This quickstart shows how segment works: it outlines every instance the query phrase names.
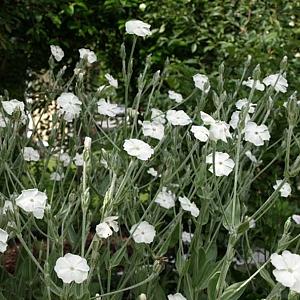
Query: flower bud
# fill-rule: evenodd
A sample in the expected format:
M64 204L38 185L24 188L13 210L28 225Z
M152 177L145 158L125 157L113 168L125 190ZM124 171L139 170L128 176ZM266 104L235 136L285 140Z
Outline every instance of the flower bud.
M147 296L143 293L139 295L138 300L147 300Z
M253 71L253 72L252 76L254 80L258 80L260 77L261 72L260 69L260 65L258 64Z
M281 62L280 63L280 69L281 73L283 70L284 72L287 66L287 56L284 56Z
M125 45L123 42L121 45L120 52L120 56L122 60L125 60L126 56L126 52Z
M245 68L248 68L249 67L251 63L252 57L253 56L249 55L247 57L247 61L245 63Z
M141 3L139 6L139 9L143 12L144 12L146 8L146 4L145 3Z

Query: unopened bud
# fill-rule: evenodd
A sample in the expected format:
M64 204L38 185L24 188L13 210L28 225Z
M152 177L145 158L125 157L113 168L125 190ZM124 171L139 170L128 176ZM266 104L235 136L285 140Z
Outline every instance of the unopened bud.
M146 294L143 293L138 296L138 300L147 300L147 298Z
M126 56L126 52L125 45L123 42L120 49L120 56L122 60L125 60Z
M281 73L283 70L284 72L287 66L287 55L286 57L285 55L280 63L280 67Z
M252 76L254 80L259 80L261 72L260 69L260 65L258 64L253 71L253 72Z

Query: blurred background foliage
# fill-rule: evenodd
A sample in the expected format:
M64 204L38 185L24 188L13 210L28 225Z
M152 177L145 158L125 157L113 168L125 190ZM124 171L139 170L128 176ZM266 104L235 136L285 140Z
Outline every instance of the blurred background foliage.
M140 19L152 25L153 35L145 40L139 39L135 63L138 70L142 67L146 55L152 53L153 69L162 69L166 58L170 59L170 75L168 83L171 87L184 93L185 84L182 84L185 77L200 71L210 74L217 71L221 61L225 60L228 74L236 75L248 54L254 56L254 63L260 63L264 74L272 73L279 69L279 63L283 56L287 55L289 59L289 70L288 79L291 86L296 86L296 73L300 65L299 33L300 33L299 19L300 1L274 0L270 1L252 0L162 0L158 1L118 0L78 0L74 1L56 0L1 0L0 5L0 92L7 88L13 97L22 99L29 70L37 72L48 67L48 60L50 53L49 44L61 45L65 52L64 63L73 64L78 60L78 49L86 46L96 52L99 60L98 66L102 74L107 71L117 77L121 65L119 55L120 44L126 39L124 32L124 23L130 19Z

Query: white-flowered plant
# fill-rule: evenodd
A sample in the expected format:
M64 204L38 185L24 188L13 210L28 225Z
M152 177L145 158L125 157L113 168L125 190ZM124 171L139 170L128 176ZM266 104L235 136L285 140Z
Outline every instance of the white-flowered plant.
M273 274L278 282L282 284L283 286L288 287L293 291L300 293L300 255L294 254L287 250L284 250L281 255L275 253L271 255L271 262L274 267Z
M73 159L74 162L76 166L81 167L79 166L83 166L84 162L83 157L83 153L79 154L81 153L76 153L74 158Z
M195 74L193 77L194 84L196 88L200 89L202 92L207 93L209 92L210 88L210 84L209 80L207 76L202 74Z
M128 139L127 141L126 139L123 145L124 150L131 156L137 157L139 159L145 161L150 159L150 158L154 153L154 151L152 147L148 144L138 139Z
M241 112L240 111L236 111L232 113L231 118L229 124L233 129L236 129L238 126L239 125ZM250 121L250 116L251 115L247 114L244 121L246 123Z
M71 162L71 158L69 154L67 153L63 153L59 154L59 160L62 162L64 167L67 167Z
M206 163L211 165L208 170L212 173L219 177L220 176L227 176L232 172L235 165L234 161L230 158L229 154L222 152L216 152L210 154L206 156Z
M170 99L175 101L177 103L181 103L183 100L183 98L181 94L171 90L169 90L168 93L168 95Z
M38 191L39 190L35 188L33 189L23 190L19 196L17 197L15 201L17 206L18 206L28 213L32 213L34 217L38 219L42 219L44 216L44 212L47 202L47 196L44 192Z
M154 226L150 224L146 221L142 221L141 223L133 225L130 230L130 232L135 243L143 243L148 244L152 243L156 234L156 232Z
M80 48L82 49L79 49L80 58L82 59L86 59L88 62L89 63L91 64L97 61L97 57L95 53L92 50L84 48Z
M255 112L255 107L256 109L257 104L250 103L248 99L246 98L242 98L244 99L239 99L235 104L235 105L238 110L242 110L244 108L248 106L248 113L251 114Z
M111 86L115 88L118 88L118 80L116 79L111 75L107 73L106 75L105 73L105 77L108 81Z
M102 115L104 115L110 117L114 117L123 112L122 108L116 104L113 104L108 102L104 99L100 99L97 103L98 109L98 113Z
M7 232L4 230L0 228L0 253L4 253L6 251L8 244L7 246L7 241L9 236Z
M168 300L187 300L187 298L185 298L181 293L178 293L174 294L169 294L168 296Z
M23 154L24 160L29 161L39 161L40 157L39 152L33 148L31 147L24 147L23 152Z
M184 197L179 197L178 199L180 203L183 210L190 212L193 217L198 217L200 211L199 210L195 203L190 201L187 197L183 196Z
M64 56L64 52L60 46L54 45L50 45L50 47L51 53L57 62L60 62Z
M165 187L163 187L162 190L157 195L155 199L155 203L159 204L162 207L166 209L169 209L175 206L176 197L177 196Z
M229 132L230 125L223 121L216 120L208 114L202 111L201 110L200 115L200 116L204 124L204 125L208 125L210 126L209 131L209 139L213 141L216 141L221 140L226 143L227 143L227 138L232 138L230 131Z
M55 181L60 181L64 178L64 174L62 173L56 172L52 172L50 175L50 180Z
M161 140L164 136L164 126L160 123L147 121L143 121L145 122L142 122L142 129L144 136L148 136L158 140Z
M151 35L151 31L150 29L151 25L139 20L130 20L125 23L126 32L129 34L133 34L138 36L145 37Z
M284 77L280 74L273 74L268 76L263 79L263 83L267 86L271 86L274 87L275 91L278 92L287 93L288 83L285 77Z
M188 125L193 122L192 121L190 117L182 110L177 110L179 111L173 110L168 110L166 114L166 118L170 124L174 125L175 126L184 126Z
M281 193L281 196L286 198L290 196L292 191L290 184L286 182L282 185L283 180L276 180L276 184L274 185L273 186L274 190L278 189L279 186L281 186L280 190L279 188L280 195Z
M174 68L176 59L151 75L156 63L149 54L144 64L134 56L138 53L146 53L147 40L137 38L151 35L150 25L139 20L132 20L125 23L126 35L120 51L121 62L119 70L102 63L96 64L97 58L95 52L84 48L79 50L81 60L74 63L58 46L51 46L50 69L45 74L28 76L28 87L20 101L10 98L6 92L0 96L0 258L1 296L29 299L153 299L157 300L212 299L294 299L300 291L299 237L300 219L297 203L300 189L299 123L300 117L298 95L290 89L295 83L284 59L273 75L266 77L257 65L251 74L250 55L243 68L226 70L226 64L221 64L218 73L188 75L193 69L189 66L186 73L184 62L180 68ZM152 32L164 41L165 24L156 23ZM152 14L142 4L145 20ZM95 51L99 41L88 41ZM61 69L57 63L63 59L67 63ZM200 61L200 68L207 70L204 62ZM293 193L287 202L280 197L288 197ZM285 78L291 78L290 87Z
M247 81L243 81L242 84L250 88L253 88L260 91L264 91L265 89L264 83L263 85L259 80L255 80L249 77Z
M152 108L151 111L151 120L157 123L163 124L164 125L166 123L165 114L160 110L156 108Z
M82 103L78 98L77 96L70 92L66 92L68 93L62 93L57 99L57 103L59 107L59 112L64 118L67 122L72 122L74 118L78 117L81 111L81 107Z
M154 177L157 177L158 176L158 172L152 167L148 169L147 172L149 174Z
M75 283L79 284L83 282L87 279L90 268L87 263L86 259L78 255L68 253L63 256L64 257L59 257L56 262L54 268L58 278L62 279L63 283L69 284L74 281Z
M244 136L244 140L249 142L255 145L256 146L263 146L265 141L269 141L271 137L267 126L263 124L264 125L258 125L254 122L250 121L246 123L244 131L245 135Z
M195 138L202 142L206 142L209 138L209 131L206 127L202 126L198 126L194 125L191 128L191 132L194 134Z
M112 216L104 218L103 222L99 223L96 227L96 233L99 238L103 238L105 239L109 237L113 234L113 230L114 232L118 232L119 230L119 226L117 221L115 220L118 220L118 216Z
M182 234L181 238L183 243L186 244L190 244L194 236L194 234L192 233L188 233L190 232L183 231Z

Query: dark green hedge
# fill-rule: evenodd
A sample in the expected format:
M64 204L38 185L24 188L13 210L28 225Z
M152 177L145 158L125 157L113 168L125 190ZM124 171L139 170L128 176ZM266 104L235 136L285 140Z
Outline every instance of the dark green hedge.
M170 56L171 62L183 62L187 66L211 73L216 70L221 61L225 60L228 72L235 73L248 54L252 55L256 63L260 63L264 73L273 72L277 69L279 62L284 55L289 56L289 82L293 83L296 72L300 65L300 58L294 57L299 50L299 15L300 1L280 0L263 1L255 0L163 0L157 1L145 0L146 9L140 9L141 0L79 0L75 1L55 0L1 0L0 5L0 92L8 88L13 96L22 97L27 69L39 70L48 66L49 44L59 44L65 51L67 56L77 60L78 56L77 48L87 46L97 51L102 70L107 70L115 74L120 70L119 49L124 39L124 24L127 19L137 18L149 23L155 31L153 35L145 41L139 40L138 48L142 57L152 52L156 68L161 68L166 58ZM143 58L136 62L138 68L143 62Z

